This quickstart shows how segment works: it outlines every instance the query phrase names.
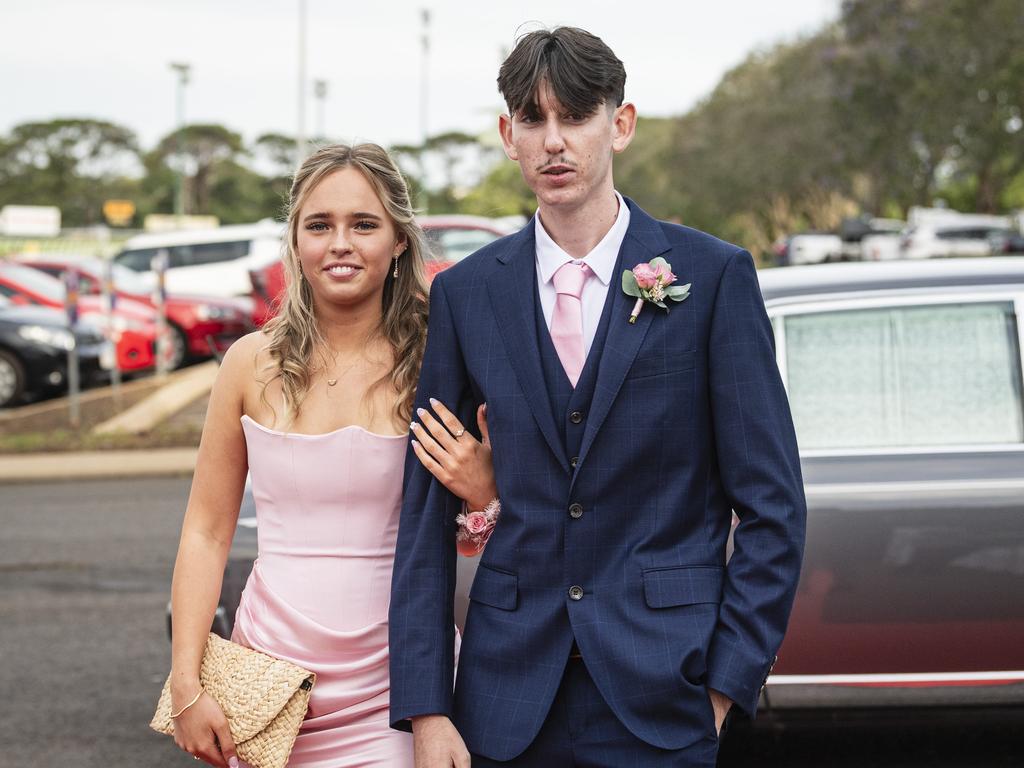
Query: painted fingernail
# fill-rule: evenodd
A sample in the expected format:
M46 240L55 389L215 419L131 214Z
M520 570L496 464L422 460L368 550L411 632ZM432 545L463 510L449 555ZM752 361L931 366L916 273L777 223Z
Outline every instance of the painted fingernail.
M228 759L228 764L229 768L238 768L239 764L238 759L233 756Z
M411 444L418 447L419 445L419 444L415 439L411 440Z
M410 431L414 430L415 429L417 425L415 421L411 421L413 422L410 422L409 427Z
M437 406L439 403L439 401L432 397L428 399L432 406Z
M421 416L422 417L425 413L425 409L421 408L417 408L417 412L416 410L417 415Z

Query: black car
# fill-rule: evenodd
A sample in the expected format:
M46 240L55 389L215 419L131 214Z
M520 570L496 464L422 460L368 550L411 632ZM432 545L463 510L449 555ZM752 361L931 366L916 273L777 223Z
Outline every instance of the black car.
M74 338L77 347L82 381L86 382L103 376L105 357L103 353L105 342L101 329L89 323L79 323L73 336L68 329L64 314L56 310L35 306L16 306L0 296L0 408L16 404L28 393L43 393L62 390L67 384L67 365L68 351Z
M760 271L761 289L774 330L778 365L788 392L800 448L808 511L805 561L789 629L766 690L766 704L776 712L792 713L814 708L1024 704L1024 365L1024 259L996 258L874 262L802 266ZM227 636L257 549L255 504L247 485L214 628ZM456 621L465 616L468 588L480 558L459 558Z

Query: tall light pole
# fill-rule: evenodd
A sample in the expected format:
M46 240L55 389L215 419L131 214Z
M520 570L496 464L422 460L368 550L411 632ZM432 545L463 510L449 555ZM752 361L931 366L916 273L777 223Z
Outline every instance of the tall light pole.
M169 67L178 74L178 81L176 97L176 112L178 129L176 133L176 153L178 157L178 165L176 177L175 204L175 215L179 218L184 215L183 151L182 142L185 125L185 89L189 82L191 66L186 63L172 62Z
M298 27L298 117L296 141L297 154L296 168L301 164L306 155L306 127L305 123L306 109L306 0L298 0Z
M428 8L421 8L422 29L421 36L421 70L420 117L420 135L421 141L424 145L428 137L429 91L429 60L430 38L430 17L431 13Z
M328 81L321 79L316 79L313 81L314 95L317 101L317 116L316 137L320 140L326 139L325 120L325 102L328 92Z

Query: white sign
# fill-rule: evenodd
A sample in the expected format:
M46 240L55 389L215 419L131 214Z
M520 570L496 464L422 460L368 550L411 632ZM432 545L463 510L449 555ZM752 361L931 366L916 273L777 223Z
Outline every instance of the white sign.
M15 237L56 237L60 235L61 225L61 212L59 208L54 206L38 206L6 205L0 211L0 234Z

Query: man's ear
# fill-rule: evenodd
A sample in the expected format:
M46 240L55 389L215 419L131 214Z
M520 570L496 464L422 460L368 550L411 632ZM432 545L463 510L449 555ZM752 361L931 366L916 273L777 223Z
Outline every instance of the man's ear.
M502 114L499 118L499 132L506 156L511 160L518 161L518 153L513 143L512 132L512 118L507 114Z
M637 119L637 112L635 107L631 102L626 102L615 109L612 120L613 124L613 141L612 148L615 153L620 153L626 149L631 142L635 134Z

